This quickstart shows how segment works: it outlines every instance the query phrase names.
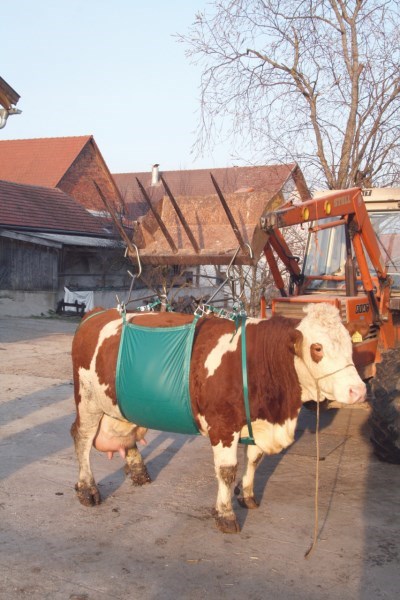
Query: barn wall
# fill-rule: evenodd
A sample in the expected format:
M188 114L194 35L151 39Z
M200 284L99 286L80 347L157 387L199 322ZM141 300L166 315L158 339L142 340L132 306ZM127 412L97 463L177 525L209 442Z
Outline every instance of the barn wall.
M58 291L58 266L60 249L55 247L39 245L16 239L0 237L0 316L38 316L43 314L47 315L49 310L54 310Z
M123 250L119 249L109 249L103 248L89 249L85 247L78 248L66 247L63 252L63 258L60 270L61 277L60 284L61 288L65 285L76 289L85 290L93 290L97 288L107 288L111 289L124 287L129 288L130 280L127 269L132 270L132 263L123 257Z
M86 145L57 186L60 189L69 195L86 208L100 211L104 211L105 207L93 183L93 179L97 183L110 202L115 206L120 208L119 198L111 176L94 142L91 142Z
M130 282L127 268L133 269L131 263L121 255L121 250L109 250L101 247L94 249L83 247L64 247L31 242L19 239L0 236L0 316L35 316L48 315L55 312L59 300L64 299L64 285L70 289L91 290L95 291L95 303L106 308L115 307L117 303L116 294L122 300L127 299ZM139 294L143 296L143 290Z
M137 270L128 259L124 259L120 250L111 250L103 248L71 247L58 248L11 238L0 237L0 315L5 316L39 316L54 313L59 301L64 298L64 286L71 290L94 291L94 303L105 308L115 307L117 303L116 295L122 301L127 301L131 279L127 273L127 269L136 274ZM179 285L170 291L170 300L179 304L180 299L185 304L186 300L191 298L210 297L219 282L214 279L216 273L213 267L193 267L193 287L179 289ZM129 308L140 306L154 300L154 292L145 288L143 281L137 280Z
M25 291L57 291L58 283L58 263L60 250L57 248L35 244L15 239L0 237L0 290Z

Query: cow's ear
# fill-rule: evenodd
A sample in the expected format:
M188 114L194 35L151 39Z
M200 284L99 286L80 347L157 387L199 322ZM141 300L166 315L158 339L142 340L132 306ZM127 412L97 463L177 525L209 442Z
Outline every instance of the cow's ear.
M294 331L293 342L293 346L294 352L299 358L303 358L302 344L303 340L303 335L300 330L295 329Z
M310 347L310 351L311 357L314 362L319 363L322 359L324 355L323 352L323 348L322 344L318 343L312 343Z

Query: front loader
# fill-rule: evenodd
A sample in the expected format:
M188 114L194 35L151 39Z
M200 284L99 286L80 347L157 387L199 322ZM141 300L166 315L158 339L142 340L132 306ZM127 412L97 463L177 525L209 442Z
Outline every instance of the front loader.
M352 334L354 362L362 378L370 384L371 417L371 440L376 454L382 461L400 464L400 190L364 190L354 188L328 193L295 205L290 205L264 215L261 220L261 227L266 235L264 254L281 296L272 300L272 313L300 319L303 315L303 306L311 302L328 302L338 306L344 323L349 324ZM281 230L294 225L308 227L308 241L301 269L298 257L293 256ZM286 284L279 267L280 261L291 276Z

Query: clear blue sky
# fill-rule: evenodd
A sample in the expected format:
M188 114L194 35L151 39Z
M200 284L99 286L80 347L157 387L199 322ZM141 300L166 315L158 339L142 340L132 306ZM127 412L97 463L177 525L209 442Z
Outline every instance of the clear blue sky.
M23 111L21 115L10 117L5 128L0 131L0 139L93 135L111 171L115 173L148 170L156 162L165 170L230 166L233 162L228 145L217 147L213 153L195 160L191 150L198 118L200 69L190 65L184 54L184 47L171 36L175 33L186 33L197 12L206 6L206 0L19 0L2 3L0 27L1 51L1 75L21 97L17 107Z

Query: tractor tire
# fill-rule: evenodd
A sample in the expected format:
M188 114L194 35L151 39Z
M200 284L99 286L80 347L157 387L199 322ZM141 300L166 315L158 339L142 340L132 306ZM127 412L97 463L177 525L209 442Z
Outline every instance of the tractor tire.
M370 400L371 404L370 425L371 431L370 438L373 445L375 455L383 462L395 464L400 464L400 347L385 352L382 356L382 362L376 365L376 375L371 381L371 395Z

